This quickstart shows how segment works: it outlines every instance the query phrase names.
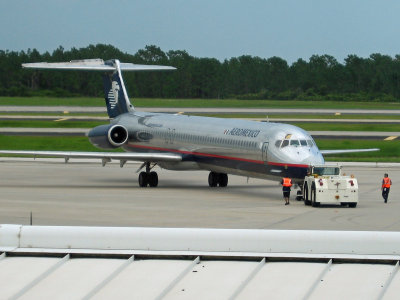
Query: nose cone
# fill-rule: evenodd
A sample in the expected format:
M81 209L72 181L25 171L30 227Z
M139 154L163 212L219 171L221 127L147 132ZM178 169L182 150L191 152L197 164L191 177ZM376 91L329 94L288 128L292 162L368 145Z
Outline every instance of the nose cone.
M311 165L321 165L325 163L324 159L322 155L319 150L315 151L312 151L309 156L305 157L302 163L304 164Z

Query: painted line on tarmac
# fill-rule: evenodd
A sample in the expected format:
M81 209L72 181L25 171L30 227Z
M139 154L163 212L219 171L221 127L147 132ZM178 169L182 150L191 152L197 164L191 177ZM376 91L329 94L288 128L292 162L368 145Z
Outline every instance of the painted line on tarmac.
M397 136L390 136L384 139L386 141L391 141L399 137Z
M66 118L61 118L53 121L58 122L65 121L71 119L68 117Z

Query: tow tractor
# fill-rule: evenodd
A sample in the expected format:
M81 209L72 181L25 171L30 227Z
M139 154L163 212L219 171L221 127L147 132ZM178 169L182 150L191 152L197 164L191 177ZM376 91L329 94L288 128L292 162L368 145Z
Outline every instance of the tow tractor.
M358 183L356 178L352 175L350 176L342 175L340 166L329 166L323 165L319 166L310 166L308 173L304 180L303 187L303 198L305 205L311 205L315 208L321 204L339 204L343 206L349 205L347 206L354 208L357 206L358 200Z

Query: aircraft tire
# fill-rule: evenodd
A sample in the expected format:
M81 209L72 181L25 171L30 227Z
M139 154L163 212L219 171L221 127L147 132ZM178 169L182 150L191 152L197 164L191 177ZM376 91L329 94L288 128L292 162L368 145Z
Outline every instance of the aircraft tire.
M228 175L224 173L220 173L218 177L220 177L217 179L219 179L218 181L219 187L226 187L228 184Z
M218 177L219 174L214 172L210 172L208 178L208 183L210 187L215 187L218 185L219 177L218 179L219 175Z
M148 183L150 187L157 187L158 185L158 177L157 173L153 171L148 174Z
M142 187L147 187L147 186L149 182L148 177L149 177L147 173L145 172L141 172L138 177L139 186Z

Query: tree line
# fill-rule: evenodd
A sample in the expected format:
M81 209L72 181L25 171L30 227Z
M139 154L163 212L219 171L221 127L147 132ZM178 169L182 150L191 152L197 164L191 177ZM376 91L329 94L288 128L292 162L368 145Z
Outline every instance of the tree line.
M66 50L61 47L52 52L39 53L36 49L18 52L0 50L0 96L103 96L102 82L97 72L81 72L71 71L67 72L30 70L21 68L22 63L43 61L52 62L68 61L87 58L118 59L123 62L142 64L157 64L178 67L175 72L124 72L124 80L130 96L139 97L182 98L220 98L257 99L300 100L373 101L400 102L400 54L393 57L376 53L366 58L350 55L345 58L344 63L340 63L331 55L312 55L308 61L299 59L290 65L280 57L263 58L246 55L220 61L214 58L197 58L182 50L172 50L165 52L155 45L147 46L133 54L124 53L112 45L97 44L83 48Z

